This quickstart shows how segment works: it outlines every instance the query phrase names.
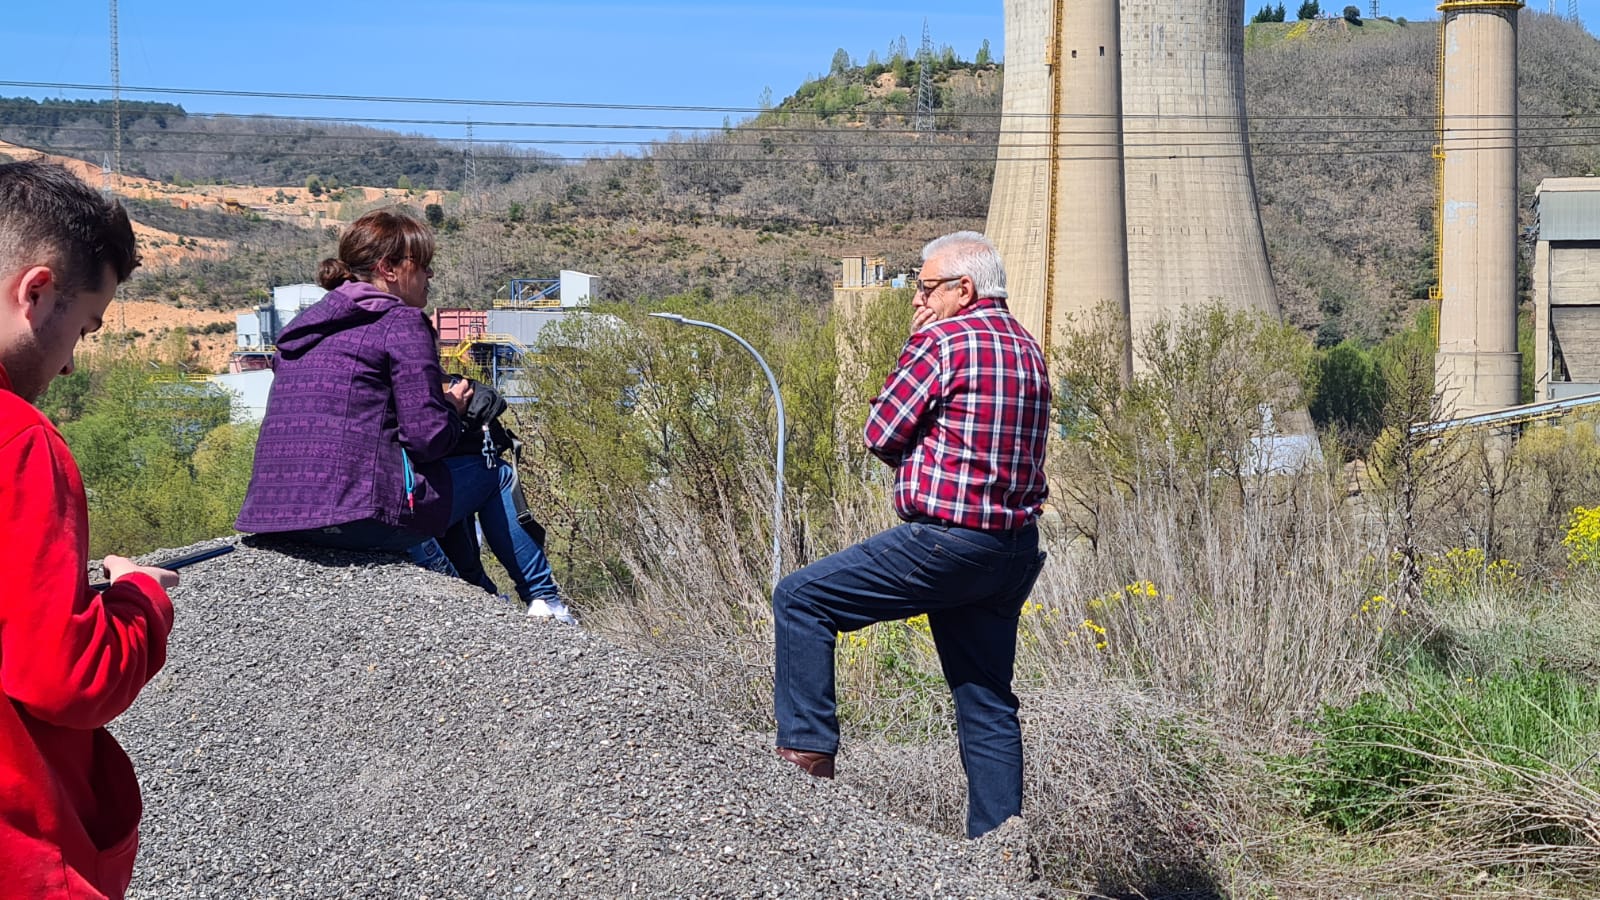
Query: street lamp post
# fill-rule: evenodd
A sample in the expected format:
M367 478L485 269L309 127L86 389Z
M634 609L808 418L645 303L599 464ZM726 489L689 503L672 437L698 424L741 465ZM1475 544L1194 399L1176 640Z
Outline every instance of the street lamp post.
M781 545L783 514L784 464L786 437L786 423L783 401L777 380L766 362L753 346L733 331L716 324L687 318L678 314L656 312L649 315L681 325L703 327L719 332L733 339L755 359L767 378L775 402L777 417L777 437L775 459L775 494L773 514L772 585L775 589L782 576Z

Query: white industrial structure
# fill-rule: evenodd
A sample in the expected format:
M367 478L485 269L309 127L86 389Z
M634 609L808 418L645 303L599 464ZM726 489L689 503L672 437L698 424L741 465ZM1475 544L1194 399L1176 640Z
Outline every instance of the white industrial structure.
M1534 319L1534 402L1549 401L1600 393L1600 177L1546 179L1539 185L1535 201L1538 222L1532 276Z

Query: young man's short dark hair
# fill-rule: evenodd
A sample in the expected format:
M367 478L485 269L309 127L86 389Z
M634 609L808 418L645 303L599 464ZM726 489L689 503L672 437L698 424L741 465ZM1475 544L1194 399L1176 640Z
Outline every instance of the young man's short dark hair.
M35 161L0 163L0 273L18 265L49 264L58 280L58 290L69 296L84 290L99 290L105 267L110 266L118 283L125 281L140 262L130 221L120 202L102 196L61 166Z

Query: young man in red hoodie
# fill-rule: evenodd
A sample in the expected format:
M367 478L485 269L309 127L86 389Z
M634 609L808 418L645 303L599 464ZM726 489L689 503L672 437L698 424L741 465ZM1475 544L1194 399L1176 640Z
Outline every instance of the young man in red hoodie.
M130 760L103 726L124 711L163 663L174 611L165 590L177 584L176 574L108 555L104 562L112 586L98 594L89 584L87 510L84 488L74 460L56 428L32 405L55 376L73 371L72 354L82 336L99 328L116 287L139 265L133 233L125 211L58 166L23 162L0 165L0 535L0 694L0 898L122 898L131 878L142 804Z

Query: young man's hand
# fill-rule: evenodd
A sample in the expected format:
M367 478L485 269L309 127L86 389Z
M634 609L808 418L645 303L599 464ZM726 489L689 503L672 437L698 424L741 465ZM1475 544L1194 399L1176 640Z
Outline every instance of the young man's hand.
M141 566L124 557L108 554L104 559L103 566L109 581L114 584L123 577L133 573L142 573L152 578L165 590L178 586L179 577L176 572L151 566Z

